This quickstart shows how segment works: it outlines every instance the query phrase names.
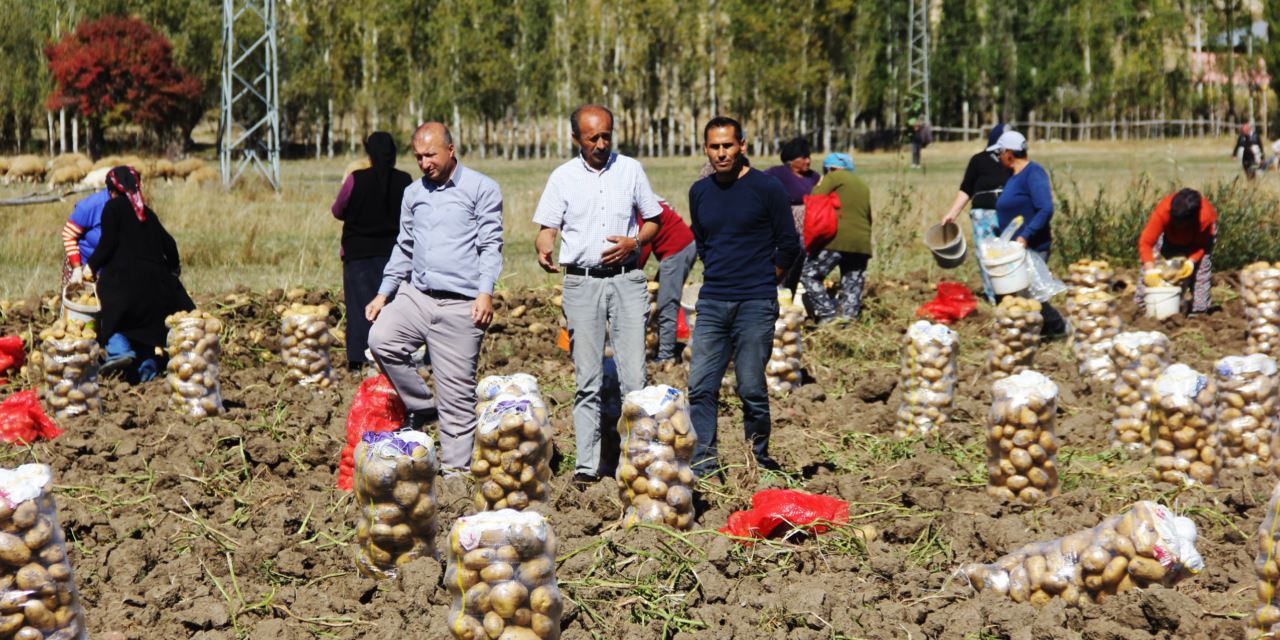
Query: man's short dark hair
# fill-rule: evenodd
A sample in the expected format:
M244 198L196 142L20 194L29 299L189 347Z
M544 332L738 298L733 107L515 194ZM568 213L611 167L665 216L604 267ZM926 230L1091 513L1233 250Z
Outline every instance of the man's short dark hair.
M809 141L802 137L797 137L784 143L780 149L780 155L782 163L787 163L794 159L808 157L811 155L811 147Z
M1027 149L1023 149L1019 150L1011 150L1013 157L1020 159L1025 159L1028 157L1028 153Z
M580 136L580 115L586 110L599 109L608 115L611 129L616 121L612 112L605 106L598 104L584 104L573 111L570 117L571 131L574 137Z
M717 116L709 120L704 129L704 144L706 141L710 130L714 128L731 127L735 130L735 139L740 142L745 141L745 134L741 124L736 120L727 116Z
M1180 222L1198 220L1201 208L1202 199L1199 192L1190 188L1184 188L1176 193L1172 199L1170 206L1170 216L1172 220Z

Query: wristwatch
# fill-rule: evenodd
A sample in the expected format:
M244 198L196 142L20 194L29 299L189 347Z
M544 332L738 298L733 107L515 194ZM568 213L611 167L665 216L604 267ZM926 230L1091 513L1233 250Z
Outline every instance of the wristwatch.
M640 251L642 244L641 246L640 236L638 232L636 235L632 237L632 238L635 243L635 251Z

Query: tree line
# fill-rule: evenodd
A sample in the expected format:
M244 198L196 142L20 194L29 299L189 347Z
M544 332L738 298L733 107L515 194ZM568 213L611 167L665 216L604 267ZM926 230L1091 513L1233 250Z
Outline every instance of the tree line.
M908 92L907 45L910 4L907 0L800 0L785 3L748 0L293 0L277 1L283 134L293 153L346 153L374 128L405 133L423 119L439 119L453 126L457 140L471 153L515 158L564 155L570 142L566 116L580 102L601 102L616 112L619 143L634 154L649 155L695 153L700 145L700 124L717 112L740 116L756 153L771 153L782 140L802 133L819 149L895 142L908 117L918 116L923 104ZM986 123L1043 117L1065 122L1211 117L1239 122L1258 110L1263 93L1272 96L1269 118L1276 119L1275 89L1280 88L1280 43L1227 37L1260 17L1280 28L1279 0L930 0L930 120L935 127ZM136 17L169 38L174 64L199 81L198 111L214 120L219 106L222 10L219 0L0 0L7 27L0 34L0 149L39 148L55 86L46 50L86 21L112 15ZM1199 82L1192 54L1197 42L1223 66L1248 70L1260 59L1277 72L1270 86L1228 88ZM187 117L182 122L125 122L154 136L99 132L120 144L152 144L191 133Z

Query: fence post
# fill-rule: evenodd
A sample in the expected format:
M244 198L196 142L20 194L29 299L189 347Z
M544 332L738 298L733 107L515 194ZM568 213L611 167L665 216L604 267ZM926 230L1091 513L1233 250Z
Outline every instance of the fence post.
M966 141L970 141L970 133L968 130L970 126L970 111L969 102L966 100L962 102L962 124L964 131L961 138Z

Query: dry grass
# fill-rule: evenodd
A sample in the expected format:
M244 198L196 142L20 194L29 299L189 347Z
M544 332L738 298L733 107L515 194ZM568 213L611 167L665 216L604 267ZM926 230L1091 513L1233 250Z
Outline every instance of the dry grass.
M283 164L285 192L278 196L258 187L227 193L218 186L155 182L148 184L149 201L174 234L183 253L185 282L195 292L216 292L243 285L256 289L298 286L338 289L342 280L337 246L341 226L327 212L349 158L326 161L293 161ZM918 241L920 232L951 203L968 157L981 146L979 142L938 144L925 151L925 170L910 170L902 153L856 154L858 172L872 185L877 253L871 275L901 275L923 269L930 278L939 275ZM1145 173L1158 185L1175 181L1197 187L1239 175L1238 165L1228 157L1232 141L1223 138L1210 140L1077 143L1033 142L1032 158L1048 167L1059 186L1073 181L1087 198L1103 188L1107 194L1119 193ZM61 260L59 231L74 202L0 209L0 297L21 297L49 291L56 286ZM500 182L506 202L507 248L502 287L529 286L555 282L537 268L531 248L535 227L529 222L547 176L557 161L479 161L470 164ZM686 211L688 187L697 174L702 158L644 159L654 189L682 212ZM30 192L31 185L0 186L0 199ZM1278 191L1279 180L1273 173L1260 182L1260 188ZM415 169L407 156L399 161L402 168ZM972 278L971 265L954 275ZM772 159L759 158L756 166L770 167Z

